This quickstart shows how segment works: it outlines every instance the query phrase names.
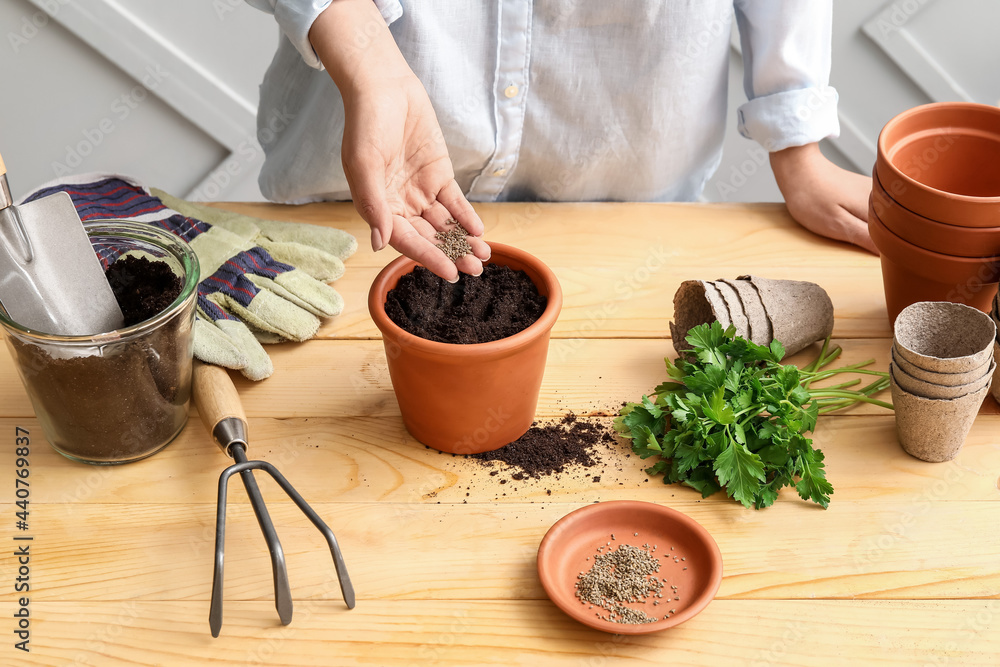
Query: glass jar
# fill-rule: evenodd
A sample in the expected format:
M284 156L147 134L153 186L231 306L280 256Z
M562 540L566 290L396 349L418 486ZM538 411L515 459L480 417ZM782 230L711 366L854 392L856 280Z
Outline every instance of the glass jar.
M121 464L145 458L165 447L186 425L190 400L193 351L193 330L199 273L198 261L190 246L177 236L149 224L118 220L100 220L84 224L94 249L106 267L127 253L166 263L181 280L181 292L167 308L148 320L110 332L87 336L62 336L30 330L10 320L0 308L0 321L13 359L49 443L60 453L72 460L99 465Z

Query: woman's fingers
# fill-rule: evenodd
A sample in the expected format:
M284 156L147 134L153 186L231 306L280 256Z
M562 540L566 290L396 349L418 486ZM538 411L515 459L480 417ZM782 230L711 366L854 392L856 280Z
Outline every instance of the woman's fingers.
M846 209L841 209L836 218L839 224L835 238L842 240L865 249L876 255L880 254L871 237L866 219L861 219Z
M421 213L421 217L429 223L437 231L443 232L448 230L456 221L448 210L440 202L434 201Z
M372 164L359 164L356 169L345 161L344 168L356 210L371 228L371 243L374 251L379 251L392 241L394 218L387 200L384 176L384 168L378 169Z
M431 240L434 233L433 227L427 221L420 218L407 219L397 215L393 217L394 228L392 235L392 246L404 255L420 263L433 273L450 282L455 282L458 278L458 267Z
M491 256L491 248L482 238L470 236L467 239L471 247L476 258L483 262L487 261Z
M423 213L422 217L430 223L435 230L445 232L452 228L456 221L448 210L439 202L433 202ZM473 270L464 269L462 264L458 265L461 271L477 275L481 272L481 262L489 259L491 252L489 245L479 236L467 235L467 241L472 249L472 253L480 262L479 264L473 263L468 264Z
M462 272L473 276L477 276L481 275L484 269L483 264L480 260L473 255L467 254L455 260L456 268Z
M462 227L472 236L478 237L484 235L485 229L480 218L466 198L455 180L451 179L441 190L437 195L437 200Z

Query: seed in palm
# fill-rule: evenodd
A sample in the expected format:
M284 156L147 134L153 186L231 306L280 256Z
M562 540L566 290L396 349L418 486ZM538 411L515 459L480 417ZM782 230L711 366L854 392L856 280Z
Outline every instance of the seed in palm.
M473 249L468 242L466 230L453 219L446 222L448 227L447 231L435 233L435 238L441 242L438 246L452 261L456 261L462 256L473 253Z

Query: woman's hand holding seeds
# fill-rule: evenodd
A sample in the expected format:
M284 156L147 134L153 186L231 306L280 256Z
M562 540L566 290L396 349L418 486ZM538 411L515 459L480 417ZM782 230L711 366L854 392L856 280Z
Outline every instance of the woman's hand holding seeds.
M345 126L342 151L343 165L356 208L372 229L372 249L379 251L388 244L443 278L455 283L459 271L479 276L491 248L480 238L485 228L455 180L445 141L426 91L405 62L375 5L368 0L333 3L314 23L309 35L311 42L341 92L345 107ZM438 248L435 234L448 232L455 220L467 231L472 252L453 261ZM370 41L360 47L353 36L374 34Z

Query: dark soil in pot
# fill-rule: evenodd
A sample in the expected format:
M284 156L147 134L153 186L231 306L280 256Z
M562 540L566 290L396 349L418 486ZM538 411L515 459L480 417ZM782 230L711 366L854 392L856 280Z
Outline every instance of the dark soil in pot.
M446 343L471 344L490 342L511 336L525 329L536 321L545 309L547 301L525 272L490 263L479 277L462 274L456 284L449 283L420 266L400 278L396 286L388 292L385 305L386 314L396 324L407 332L425 339Z

